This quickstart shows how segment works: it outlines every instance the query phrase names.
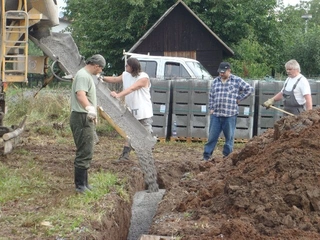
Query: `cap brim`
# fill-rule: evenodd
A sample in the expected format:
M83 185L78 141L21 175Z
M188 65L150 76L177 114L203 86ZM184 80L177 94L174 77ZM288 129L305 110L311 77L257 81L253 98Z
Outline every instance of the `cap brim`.
M219 74L220 73L223 73L230 69L231 68L224 68L222 69L218 69Z

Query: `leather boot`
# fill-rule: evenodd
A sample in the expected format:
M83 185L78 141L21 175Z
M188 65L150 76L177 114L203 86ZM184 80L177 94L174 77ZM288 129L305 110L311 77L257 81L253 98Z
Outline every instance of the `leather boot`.
M75 166L74 174L74 178L76 190L76 192L81 193L83 193L88 190L85 184L85 182L86 170L84 169L76 168Z
M130 160L129 158L130 150L131 152L131 147L125 146L124 145L123 151L119 158L118 157L118 161L126 161Z

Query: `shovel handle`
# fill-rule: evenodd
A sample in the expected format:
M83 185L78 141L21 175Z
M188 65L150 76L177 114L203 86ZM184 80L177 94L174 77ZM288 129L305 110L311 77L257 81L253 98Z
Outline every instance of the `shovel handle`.
M282 109L276 107L272 105L270 105L270 108L280 111L286 114L291 116L295 116L295 115Z

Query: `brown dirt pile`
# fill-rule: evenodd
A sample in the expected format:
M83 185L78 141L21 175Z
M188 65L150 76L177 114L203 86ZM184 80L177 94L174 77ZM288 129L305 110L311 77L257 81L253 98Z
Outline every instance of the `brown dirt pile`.
M185 161L179 163L172 160L170 168L162 168L159 162L159 175L167 191L155 217L150 233L156 235L178 236L184 239L278 239L320 239L320 191L319 187L320 175L320 150L319 146L320 130L320 109L315 109L296 116L283 117L275 125L274 130L270 129L261 135L250 140L242 150L236 151L226 159L216 158L215 162L199 163L199 160L189 158L186 151ZM181 174L177 182L166 176L173 176L178 170Z

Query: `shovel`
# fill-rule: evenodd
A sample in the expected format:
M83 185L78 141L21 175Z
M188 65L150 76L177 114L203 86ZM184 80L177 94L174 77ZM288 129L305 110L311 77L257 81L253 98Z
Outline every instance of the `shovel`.
M288 115L293 116L295 115L293 114L288 112L282 109L276 107L272 105L270 105L270 108L280 111ZM263 105L262 105L262 106L266 107Z

